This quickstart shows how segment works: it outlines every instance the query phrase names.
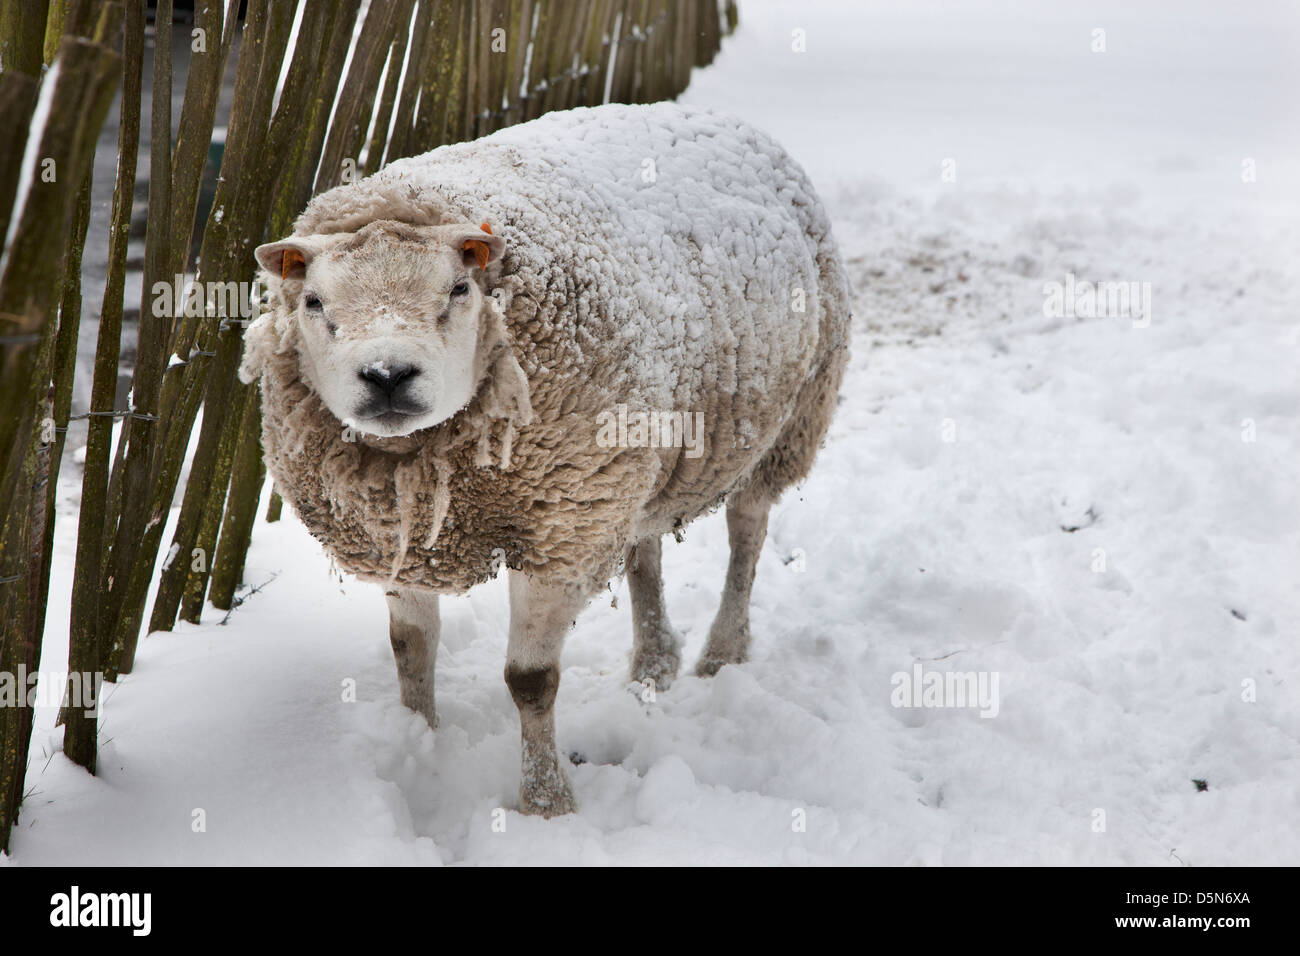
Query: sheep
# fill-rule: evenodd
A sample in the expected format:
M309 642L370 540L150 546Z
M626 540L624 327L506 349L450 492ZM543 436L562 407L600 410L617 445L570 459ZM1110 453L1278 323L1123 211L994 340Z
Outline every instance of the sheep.
M241 379L262 384L264 458L278 490L339 567L385 588L402 703L435 724L434 675L439 629L438 594L461 593L507 568L510 609L505 681L519 712L522 749L520 810L550 817L577 806L555 744L554 709L564 636L589 600L622 571L628 580L633 614L632 679L666 691L679 671L682 643L664 611L660 539L724 504L731 552L721 602L695 670L700 677L748 659L750 592L772 502L806 476L829 425L848 355L850 291L825 212L803 170L770 137L731 117L673 104L572 109L391 164L370 177L315 196L286 239L256 248L271 308L247 328Z

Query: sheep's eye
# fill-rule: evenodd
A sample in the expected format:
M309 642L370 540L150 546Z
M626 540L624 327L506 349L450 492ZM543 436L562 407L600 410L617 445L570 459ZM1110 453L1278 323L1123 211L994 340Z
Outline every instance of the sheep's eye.
M463 280L456 283L451 290L451 296L460 297L466 295L469 290L469 285L467 281Z
M304 297L304 303L307 310L315 312L322 310L322 303L318 296L313 293L307 293Z

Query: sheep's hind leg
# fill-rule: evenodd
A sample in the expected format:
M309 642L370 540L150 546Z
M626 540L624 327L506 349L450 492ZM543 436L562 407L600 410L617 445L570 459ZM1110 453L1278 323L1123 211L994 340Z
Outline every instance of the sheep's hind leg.
M697 676L713 676L724 665L746 661L750 639L749 618L749 603L756 566L765 536L771 500L752 487L729 499L726 514L731 553L721 604L710 630L706 645L696 666Z
M661 536L655 535L638 541L629 548L626 563L633 618L633 648L630 679L643 683L652 682L656 690L668 690L677 674L681 659L681 640L669 624L664 605L661 563Z
M436 658L440 632L438 597L437 593L402 589L386 591L390 623L390 639L397 667L402 704L424 716L432 729L437 727L434 690Z
M544 583L520 571L510 571L510 623L505 679L519 712L522 744L521 811L551 817L575 811L576 804L555 744L554 706L560 675L560 655L564 637L585 604L589 594L578 587Z

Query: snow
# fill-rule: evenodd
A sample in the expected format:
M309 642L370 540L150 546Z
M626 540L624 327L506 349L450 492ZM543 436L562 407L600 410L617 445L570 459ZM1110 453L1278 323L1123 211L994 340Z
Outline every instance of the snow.
M741 4L741 28L683 98L752 117L802 161L827 203L857 291L853 358L829 440L809 480L774 509L754 591L752 661L703 681L688 673L717 605L726 559L726 524L715 514L663 547L669 615L687 641L683 676L656 698L626 680L631 604L621 581L582 615L565 648L556 722L581 812L549 821L517 815L518 722L502 677L507 615L504 578L444 603L436 734L399 704L380 588L340 578L294 518L255 528L245 604L142 641L134 674L107 688L97 779L59 756L53 709L38 709L27 804L13 845L15 863L1094 864L1298 864L1300 791L1300 574L1300 386L1297 382L1297 117L1294 41L1300 19L1286 6L885 3ZM1150 282L1150 321L1045 315L1048 283ZM896 676L922 673L997 675L998 709L892 706ZM44 667L64 669L78 469L65 466ZM792 29L806 30L808 53L789 53ZM1096 27L1106 29L1107 53L1087 51ZM1255 159L1258 181L1242 182L1242 158ZM956 181L941 181L943 159L956 159Z
M342 94L343 84L348 76L349 70L360 39L363 28L370 11L370 0L362 0L354 22L350 44L344 59L340 74L340 82L331 105L328 123L332 125ZM382 88L374 92L377 100Z
M41 85L29 125L24 153L19 170L17 190L14 199L7 231L4 237L3 252L0 256L0 274L2 274L8 259L8 254L25 210L26 200L33 185L42 172L38 166L43 157L39 156L62 67L62 59L57 57L41 80Z
M272 116L278 107L293 59L305 9L305 5L300 5L296 9L277 79L272 101Z

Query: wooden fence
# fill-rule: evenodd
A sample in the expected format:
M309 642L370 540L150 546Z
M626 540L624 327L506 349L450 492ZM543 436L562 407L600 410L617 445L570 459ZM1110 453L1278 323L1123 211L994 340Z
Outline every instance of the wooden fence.
M151 584L159 577L148 629L169 630L178 618L197 623L206 601L227 610L235 601L266 475L260 453L260 395L236 378L246 315L225 314L224 304L203 296L192 309L174 300L158 315L150 291L185 271L198 244L194 288L253 282L255 245L285 235L310 196L397 159L573 106L671 99L687 86L692 68L709 63L736 20L731 0L370 0L249 0L240 32L239 0L200 3L188 30L191 52L179 122L172 123L173 0L158 0L153 16L151 111L141 305L129 407L115 407L142 111L150 10L145 0L21 0L0 11L0 127L9 131L0 148L0 424L2 528L0 532L0 850L5 849L22 800L33 708L3 697L4 678L37 673L48 592L57 482L71 409L82 301L82 252L87 237L95 143L120 86L118 157L89 409L74 575L67 671L115 678L131 670ZM65 755L95 772L98 710L76 705L77 681L70 677L62 713ZM232 105L210 212L201 231L194 229L227 65L235 49ZM163 537L187 458L191 464L172 538L164 551ZM279 517L279 500L273 495L267 521Z

